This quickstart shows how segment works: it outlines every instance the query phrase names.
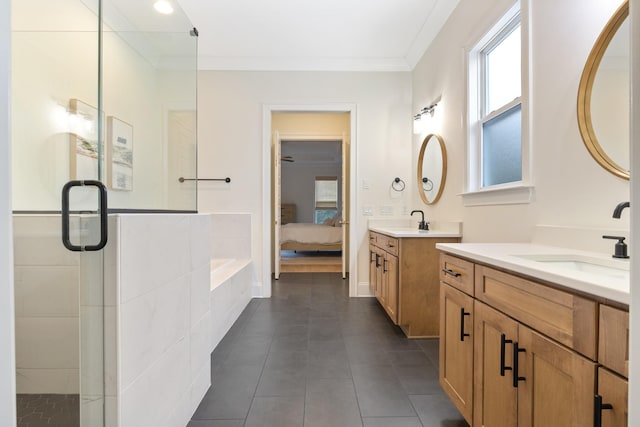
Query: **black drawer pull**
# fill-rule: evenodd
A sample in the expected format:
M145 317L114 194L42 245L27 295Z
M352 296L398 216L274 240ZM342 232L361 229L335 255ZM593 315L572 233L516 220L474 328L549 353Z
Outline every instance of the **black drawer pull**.
M524 349L519 347L519 343L515 342L513 345L513 387L516 388L518 387L518 381L525 381L526 377L519 376L519 353L527 351Z
M464 308L463 306L460 310L460 341L464 341L464 338L470 336L470 334L464 332L464 322L465 316L470 316L470 312L465 312Z
M602 410L609 410L613 409L612 404L602 403L602 396L596 394L594 397L594 427L602 427Z
M454 272L453 270L447 269L442 269L442 272L446 274L450 275L456 278L457 278L461 277L461 273Z
M506 344L514 342L511 340L506 339L506 335L505 334L501 334L501 338L500 359L500 375L504 377L507 370L512 370L512 367L505 366L505 360Z

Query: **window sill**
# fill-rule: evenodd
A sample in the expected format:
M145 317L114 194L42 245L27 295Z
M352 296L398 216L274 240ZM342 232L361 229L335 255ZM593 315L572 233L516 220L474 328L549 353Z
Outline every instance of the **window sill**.
M505 205L518 204L530 204L533 200L534 186L518 185L508 187L494 188L468 192L459 194L463 199L463 205L466 206Z

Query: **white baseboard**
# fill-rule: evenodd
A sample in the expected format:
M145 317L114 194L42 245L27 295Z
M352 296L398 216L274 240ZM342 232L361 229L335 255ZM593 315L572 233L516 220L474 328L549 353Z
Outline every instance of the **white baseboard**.
M359 282L358 284L356 297L371 297L375 295L371 294L369 286L369 282Z

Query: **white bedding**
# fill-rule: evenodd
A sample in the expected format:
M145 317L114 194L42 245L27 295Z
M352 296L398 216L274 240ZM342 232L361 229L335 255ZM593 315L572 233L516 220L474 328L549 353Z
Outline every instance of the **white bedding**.
M303 223L289 223L282 226L280 230L280 239L281 243L293 242L315 244L337 244L342 242L342 227L335 227L321 224Z

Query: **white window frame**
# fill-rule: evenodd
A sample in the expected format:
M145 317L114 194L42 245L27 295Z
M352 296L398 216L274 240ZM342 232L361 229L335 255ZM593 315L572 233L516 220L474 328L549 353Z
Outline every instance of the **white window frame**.
M467 161L465 190L462 194L465 206L501 204L509 204L530 203L533 197L530 136L529 103L530 98L529 79L530 71L529 50L529 0L521 0L514 3L493 26L466 51L468 91L467 126ZM521 103L522 181L482 187L482 124L491 119ZM519 21L521 29L521 96L506 104L497 110L485 115L485 80L484 53L489 46L493 46L506 37Z

